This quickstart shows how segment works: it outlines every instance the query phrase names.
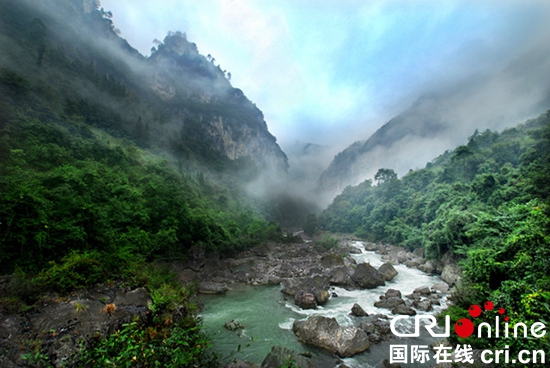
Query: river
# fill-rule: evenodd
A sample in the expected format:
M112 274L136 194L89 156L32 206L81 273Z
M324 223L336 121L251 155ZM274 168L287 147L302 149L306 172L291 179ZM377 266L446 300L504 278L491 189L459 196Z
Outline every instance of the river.
M403 296L410 294L415 289L423 285L431 286L440 281L439 277L427 275L421 271L401 265L395 265L398 275L384 286L369 290L356 290L350 291L336 287L332 291L339 297L331 297L327 303L315 310L302 310L294 305L293 299L281 294L281 286L261 286L235 285L224 296L211 295L200 296L204 305L201 315L206 332L210 335L216 352L227 361L234 358L260 364L274 345L281 345L298 352L310 352L317 367L335 367L337 359L324 351L298 342L292 330L293 320L304 319L315 314L336 318L340 325L355 325L360 319L349 314L354 303L358 303L368 314L383 314L391 316L391 311L374 307L374 302L389 288L401 290ZM390 344L428 344L437 340L431 337L405 338L370 346L368 351L349 358L341 359L350 367L376 367L385 359L389 358ZM366 262L377 268L384 263L378 254L364 250L363 245L359 242L355 244L362 252L351 256L359 263ZM244 325L242 332L229 331L223 327L224 323L234 319ZM443 306L434 306L433 314L439 312ZM406 367L415 367L412 363Z

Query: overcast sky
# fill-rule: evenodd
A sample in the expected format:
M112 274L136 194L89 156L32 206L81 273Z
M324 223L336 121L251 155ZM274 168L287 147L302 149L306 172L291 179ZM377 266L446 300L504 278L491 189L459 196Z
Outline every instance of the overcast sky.
M542 0L499 1L495 0L434 1L296 0L101 0L102 7L113 12L113 19L123 38L145 55L149 55L154 39L162 40L169 31L185 31L189 40L196 43L202 55L211 54L222 69L232 73L232 85L241 89L263 112L270 131L284 144L295 139L323 144L341 140L344 147L359 139L365 139L385 122L408 107L422 94L484 74L498 73L519 55L538 48L549 47L550 1ZM549 84L547 75L534 82Z

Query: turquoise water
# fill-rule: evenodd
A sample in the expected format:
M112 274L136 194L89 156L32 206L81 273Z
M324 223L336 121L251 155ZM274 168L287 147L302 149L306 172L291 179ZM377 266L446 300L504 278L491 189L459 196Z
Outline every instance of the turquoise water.
M376 289L347 291L341 288L333 289L339 297L331 297L325 305L315 310L302 310L294 305L293 298L287 298L280 292L281 286L258 286L236 285L224 296L210 295L200 296L205 306L201 313L206 331L212 339L217 353L228 360L233 358L261 363L274 345L281 345L299 352L309 351L313 356L314 362L320 367L334 367L336 360L324 351L299 343L291 329L294 320L305 319L314 314L337 318L339 325L351 325L357 323L358 319L349 315L354 303L358 303L370 314L379 313L391 316L389 310L376 308L372 305L389 288L400 289L403 296L411 293L415 288L425 285L430 286L438 282L439 278L427 275L415 269L410 269L404 266L394 266L399 273L395 279ZM389 357L389 343L383 343L378 345L374 345L366 352L344 360L349 367L373 367ZM353 257L359 262L370 262L375 268L383 263L375 252L364 252ZM246 327L241 331L229 331L223 327L226 322L234 319L238 321ZM429 343L433 340L420 339L413 342L417 344Z

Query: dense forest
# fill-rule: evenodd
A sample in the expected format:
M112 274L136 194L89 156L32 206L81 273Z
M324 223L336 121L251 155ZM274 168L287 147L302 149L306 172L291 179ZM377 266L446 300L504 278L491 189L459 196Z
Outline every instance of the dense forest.
M529 323L541 321L548 325L550 311L550 154L550 112L501 132L488 131L481 132L475 131L466 144L441 155L421 169L412 170L400 179L392 169L380 168L375 177L376 185L370 179L354 187L347 187L319 217L319 225L332 232L353 233L365 239L399 245L408 249L423 248L427 257L439 259L445 255L456 257L464 269L464 281L454 296L455 305L447 312L457 321L471 305L480 305L489 300L510 311L510 327L520 322ZM510 345L514 349L545 347L548 352L549 342L547 334L543 339L518 339L512 342L507 339L488 341L470 338L467 343L481 347Z
M247 194L244 185L258 176L263 168L260 156L229 158L211 142L213 136L200 126L199 119L224 117L240 140L243 131L254 129L272 142L261 113L239 90L232 88L219 68L207 61L181 33L170 34L165 42L179 42L190 51L180 58L162 44L149 64L123 40L116 36L108 13L101 9L81 10L83 2L63 1L50 8L40 2L26 1L0 1L1 56L0 61L0 313L24 314L37 307L46 292L64 297L77 290L100 284L133 288L144 286L151 296L151 320L128 324L122 333L100 339L86 346L72 364L83 366L103 365L114 359L129 361L141 349L145 366L207 366L213 358L207 352L208 342L201 329L192 285L183 285L165 266L166 262L186 260L192 251L209 252L224 256L268 240L282 241L282 230L271 220L276 216L267 203ZM181 63L180 83L191 93L168 103L150 90L144 74L135 73L136 65L141 65L143 72L157 70L169 72L160 62L162 52L166 52L163 63L173 57ZM38 345L30 351L20 350L30 365L49 365L50 359ZM196 95L212 87L211 109L198 102ZM183 127L174 133L174 116L183 116ZM285 166L286 160L274 145L275 155ZM0 365L8 351L1 350ZM196 90L189 87L202 81Z

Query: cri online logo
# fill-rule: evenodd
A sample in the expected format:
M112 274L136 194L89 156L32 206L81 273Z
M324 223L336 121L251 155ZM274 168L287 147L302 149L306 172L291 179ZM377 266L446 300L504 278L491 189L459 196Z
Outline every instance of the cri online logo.
M454 329L456 333L459 337L466 338L472 335L475 328L473 323L470 319L466 318L462 318L455 323ZM478 305L471 305L468 311L471 317L475 318L479 317L482 313L482 308ZM494 303L490 301L484 302L484 307L485 311L492 311L494 308ZM506 313L505 309L501 307L498 310L498 314L502 315ZM507 322L509 321L509 317L507 316L503 318Z

